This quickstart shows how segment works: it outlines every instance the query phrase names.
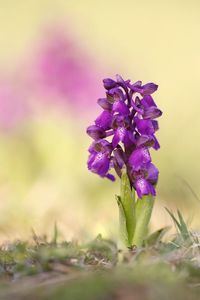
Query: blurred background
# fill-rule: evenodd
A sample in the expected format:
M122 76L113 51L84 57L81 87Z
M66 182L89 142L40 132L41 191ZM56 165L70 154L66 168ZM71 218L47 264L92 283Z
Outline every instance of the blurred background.
M113 1L104 0L98 1L34 0L6 1L0 0L0 24L1 28L0 41L0 240L30 237L32 227L37 234L51 235L56 221L61 237L68 239L75 238L88 239L101 232L105 236L116 238L118 230L118 211L114 195L119 193L119 182L112 183L86 171L87 149L91 141L85 133L86 126L92 123L100 109L96 104L97 98L104 96L102 79L106 77L114 77L117 72L125 78L133 81L154 82L160 86L155 96L155 100L164 113L160 121L160 129L158 136L161 146L161 150L153 154L153 160L160 170L158 194L151 225L153 229L171 223L164 207L174 209L179 208L194 228L199 228L200 198L200 92L199 88L200 72L200 4L198 0L184 1L135 0Z

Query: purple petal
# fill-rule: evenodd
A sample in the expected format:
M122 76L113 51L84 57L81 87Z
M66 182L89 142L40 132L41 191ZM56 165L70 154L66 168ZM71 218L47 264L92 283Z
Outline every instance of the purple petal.
M124 161L124 153L122 149L120 148L118 148L114 150L114 156L116 159L116 161L120 168L122 168L125 162Z
M158 141L154 135L139 135L141 136L137 137L136 145L139 147L152 147L156 150L158 150L160 147L159 143L158 142Z
M140 93L141 89L142 81L138 81L133 84L129 84L129 87L132 91L133 92L135 93L136 92Z
M154 139L153 136L144 135L140 135L137 139L136 144L138 147L149 147L153 146L155 142L154 143Z
M123 115L115 114L114 113L112 123L112 127L113 129L117 129L119 127L124 127L125 123L127 125L126 127L130 124L128 123L129 121L127 117L126 119Z
M98 152L107 153L105 154L110 155L113 149L112 146L113 145L106 140L102 139L100 140L94 141L90 146L88 150L90 154L96 154Z
M143 118L148 119L148 118L153 119L158 117L162 115L162 113L160 109L158 109L153 99L150 95L146 95L141 101L141 105L142 105L144 109Z
M100 152L105 153L109 155L110 155L113 149L111 143L110 144L107 140L101 139L103 140L99 140L95 142L94 142L92 146L95 152Z
M108 173L106 176L109 180L114 181L115 181L115 176L113 176L113 175Z
M116 77L117 82L122 83L124 83L124 81L121 75L117 74Z
M129 108L127 106L123 101L119 100L120 101L116 101L113 105L112 111L115 113L117 113L115 112L119 113L124 116L128 116L130 112L129 113Z
M101 98L97 100L97 103L105 110L111 111L112 109L112 104L110 103L109 102L107 98Z
M95 146L95 142L93 142L89 147L88 151L90 152L88 153L94 154L96 152L94 148Z
M154 141L153 147L156 151L157 150L160 148L160 145L156 137L154 135L152 136Z
M108 90L113 88L117 86L117 83L113 80L109 78L107 78L103 80L104 88Z
M141 103L144 108L146 108L153 107L151 106L157 107L152 97L153 96L147 95L146 95L141 99Z
M136 192L137 192L139 198L141 199L143 196L151 194L153 196L157 195L156 194L155 188L146 180L142 178L138 179L135 183Z
M88 169L93 172L98 174L99 175L103 177L105 176L109 169L110 161L108 157L105 153L104 153L99 152L94 155L95 154L91 154L88 160Z
M155 185L157 183L158 179L159 172L157 168L151 163L148 166L147 170L148 174L147 179L151 184Z
M144 166L146 164L150 162L151 162L151 157L149 152L147 148L140 148L135 150L134 150L131 155L129 159L129 166L133 169L137 171L138 170Z
M126 97L121 89L117 87L117 88L110 89L107 93L108 101L112 103L116 102L114 101L118 101L120 100L125 101L126 99Z
M106 135L103 129L98 126L94 125L92 125L88 127L87 130L87 134L95 140L101 139L105 137Z
M93 153L90 154L88 158L87 165L88 165L88 169L91 170L92 164L94 161L96 155L97 154L93 152Z
M118 84L126 90L127 90L128 87L130 83L130 80L126 80L126 82L118 73L116 76L116 80Z
M155 126L157 124L153 123L157 121L148 120L150 119L146 120L140 119L137 117L135 117L135 122L138 130L141 134L146 135L150 135L154 134L156 130L155 127Z
M139 81L136 82L131 85L128 86L131 88L137 87L137 88L141 87L142 83L143 82L139 80Z
M115 132L114 136L112 140L112 144L114 148L118 145L118 143L123 141L126 134L126 129L123 127L119 127Z
M116 75L116 79L117 83L124 84L127 86L130 82L130 80L126 80L126 81L123 79L121 75L117 74Z
M162 111L156 107L151 107L149 108L144 110L143 117L145 119L154 119L160 117L162 115Z
M158 89L158 85L157 85L153 83L148 83L142 86L142 90L141 91L142 95L149 95L153 93Z
M134 145L136 141L135 142L135 138L132 131L128 130L126 132L125 138L124 136L123 142L126 148L131 149L133 145Z
M158 121L154 120L152 120L152 124L155 131L157 131L159 128Z
M122 172L122 168L119 167L121 166L119 166L115 157L112 158L112 163L111 167L114 168L115 171L120 178L121 178Z
M105 130L111 129L112 118L112 114L111 113L107 111L103 111L100 115L95 121L95 124Z
M138 112L138 113L143 115L144 111L144 109L138 106L142 106L139 104L141 104L139 98L140 97L136 97L134 102L133 98L131 101L131 105L136 112Z

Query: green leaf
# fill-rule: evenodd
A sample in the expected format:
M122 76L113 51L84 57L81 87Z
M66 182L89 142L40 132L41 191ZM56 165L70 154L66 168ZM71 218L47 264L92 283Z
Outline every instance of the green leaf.
M157 230L148 236L145 240L145 245L150 246L152 246L158 244L166 233L170 228L170 226L167 226L162 228L158 230Z
M179 210L177 210L177 213L178 215L181 228L181 234L184 240L190 239L190 233L184 220Z
M172 212L167 208L165 208L171 217L177 227L178 230L182 239L185 241L187 240L187 241L191 242L191 235L188 229L186 222L185 222L183 217L180 211L178 209L177 211L178 219L176 219L176 218Z
M126 246L126 247L130 247L128 236L126 221L126 218L123 206L121 200L120 196L117 196L116 194L116 198L119 210L119 224L120 232L120 236L122 240Z
M136 223L133 241L133 245L140 246L142 246L144 240L147 233L147 230L149 222L151 217L154 201L154 197L150 195L146 195L148 196L144 196L142 199L138 199L136 203L135 210Z
M132 246L132 242L135 228L135 195L134 191L132 191L130 184L130 182L128 176L126 172L123 172L121 179L121 197L120 197L126 221L126 225L128 237L128 241L130 246Z
M174 215L169 209L165 207L166 211L168 212L175 224L179 230L180 231L181 231L181 227L178 221Z

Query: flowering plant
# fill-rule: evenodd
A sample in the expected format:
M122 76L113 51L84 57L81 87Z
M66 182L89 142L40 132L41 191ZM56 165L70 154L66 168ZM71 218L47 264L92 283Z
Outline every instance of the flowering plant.
M120 226L123 239L128 248L134 245L140 246L143 242L152 211L154 199L156 192L155 187L158 180L158 169L152 164L149 149L153 147L156 151L160 146L154 134L158 129L158 123L155 119L161 116L162 112L156 105L151 95L157 90L158 86L153 83L148 83L143 86L141 80L133 83L129 80L125 80L120 76L116 74L116 80L107 78L102 81L106 90L106 97L98 99L98 104L103 108L103 112L96 118L95 123L87 128L87 134L94 140L89 148L88 169L96 174L114 181L115 177L109 172L112 167L121 179L121 195L117 197L120 216ZM135 200L135 191L139 199Z

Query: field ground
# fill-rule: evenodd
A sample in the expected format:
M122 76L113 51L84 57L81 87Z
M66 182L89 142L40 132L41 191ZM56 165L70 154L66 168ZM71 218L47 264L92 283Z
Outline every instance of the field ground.
M200 295L200 246L198 234L190 233L180 214L179 219L174 220L177 226L177 235L167 242L163 242L163 236L167 229L162 229L152 234L146 239L144 247L127 250L119 250L115 242L106 240L99 236L91 242L85 245L80 245L76 242L57 242L57 227L51 241L37 236L33 232L33 240L29 242L18 241L2 245L0 249L0 299L4 300L43 299L53 300L58 299L106 300L113 299L121 300L142 299L148 300L167 299L199 299Z

